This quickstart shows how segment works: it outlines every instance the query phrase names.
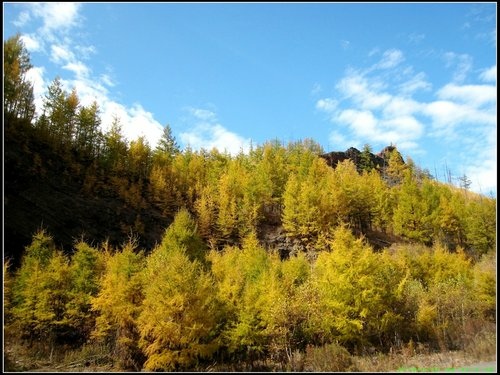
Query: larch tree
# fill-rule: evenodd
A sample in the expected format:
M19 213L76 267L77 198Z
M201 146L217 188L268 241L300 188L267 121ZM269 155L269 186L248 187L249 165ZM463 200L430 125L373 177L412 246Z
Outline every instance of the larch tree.
M425 190L420 187L412 174L407 170L404 180L397 191L397 203L394 210L393 219L394 232L411 240L427 244L432 244L433 227L432 224L432 216L433 212L432 207L434 203L435 196L430 185L427 184Z
M127 158L128 163L128 167L127 169L129 174L137 179L142 180L149 176L151 165L151 150L148 142L143 135L135 140L131 141L129 146Z
M48 120L49 134L54 145L59 146L65 141L63 139L64 135L64 129L67 120L65 111L66 101L66 93L63 88L61 78L57 76L48 87L44 100L44 112Z
M92 309L96 314L95 328L92 332L92 337L98 341L109 345L119 367L126 369L141 370L145 359L142 352L138 346L139 338L140 338L137 320L142 309L144 281L142 277L142 271L145 265L145 257L143 252L136 249L136 244L130 241L118 251L113 254L107 252L104 271L99 281L99 290L96 296L91 299Z
M71 298L71 277L68 259L55 247L52 237L42 230L34 234L32 242L27 248L13 286L13 323L21 338L33 342L40 340L46 343L46 351L52 348L56 341L70 342L74 333L66 317L66 306Z
M140 336L139 344L147 358L144 365L146 370L166 371L189 368L196 365L198 361L211 356L219 348L219 335L220 309L214 283L211 276L197 258L192 259L194 242L191 232L183 225L189 217L181 211L165 234L161 244L148 257L143 276L145 281L143 306L138 321Z
M84 342L89 338L95 324L95 314L92 310L92 298L96 296L99 290L99 280L104 269L104 257L100 252L83 241L79 241L75 246L76 250L71 257L70 270L71 285L70 288L70 299L65 307L65 315L68 323L74 331L75 339L79 339Z
M390 308L384 298L391 294L386 289L386 280L380 272L380 263L372 249L360 239L356 239L350 230L346 226L342 225L334 230L334 238L330 245L332 250L320 253L313 268L311 277L319 299L315 310L320 314L311 314L308 329L324 343L337 341L348 345L366 344L372 334L381 334L388 326L380 325L380 321L395 319L390 314Z
M262 296L267 293L267 278L270 262L270 258L265 249L260 246L254 233L250 233L243 239L242 248L226 246L222 252L211 250L209 257L212 272L216 283L218 298L222 303L225 314L225 323L221 331L222 343L233 358L248 360L256 359L266 351L269 340L265 322L262 314L264 306Z

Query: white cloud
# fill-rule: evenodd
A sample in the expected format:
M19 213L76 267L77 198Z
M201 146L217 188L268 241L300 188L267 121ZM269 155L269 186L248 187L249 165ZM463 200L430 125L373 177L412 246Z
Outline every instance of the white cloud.
M76 25L79 21L79 10L82 3L62 2L60 3L52 2L50 3L29 3L31 15L42 18L43 24L42 30L47 33L51 33L55 31L59 33L68 29Z
M124 121L124 128L123 126L124 134L128 140L132 140L137 138L140 136L144 136L148 141L150 145L154 148L158 142L162 135L163 127L159 122L155 120L153 114L147 111L139 104L135 104L132 108L128 109L127 116Z
M356 141L352 139L348 139L340 132L334 130L330 134L329 138L329 142L331 142L334 148L334 149L341 150L346 150L350 147L354 147L358 146Z
M35 52L39 51L42 47L40 41L35 37L27 34L21 36L21 40L23 43L26 49L30 52Z
M75 49L78 53L83 59L88 59L94 54L97 52L95 47L91 45L89 46L75 46Z
M482 142L475 142L472 139L469 146L468 144L469 153L475 155L474 159L466 156L465 154L464 168L464 172L471 181L471 190L485 194L492 192L496 193L497 177L497 133L496 126L483 129L482 138L486 141Z
M464 85L460 86L452 83L446 85L437 92L438 98L451 100L475 107L479 107L483 105L496 102L497 98L497 92L496 87L489 85Z
M399 85L399 89L402 94L406 95L410 95L419 90L423 90L427 91L427 90L431 89L432 85L428 82L427 82L425 73L421 72L409 80Z
M399 50L395 49L391 49L384 52L382 58L376 66L376 68L381 69L388 69L393 68L400 64L404 59L403 53Z
M188 131L180 133L179 138L186 146L188 145L195 150L203 149L208 150L215 148L222 152L226 151L233 155L235 155L242 151L247 153L250 148L251 140L243 138L239 135L228 130L217 122L215 113L209 110L193 108L189 108L188 110L192 116L192 120L193 124Z
M383 121L383 127L391 131L394 139L393 141L399 143L402 141L407 141L419 139L423 133L424 127L415 117L411 116L403 116L399 117L394 117L387 120Z
M459 54L452 52L446 52L443 56L447 68L454 68L453 81L458 82L463 82L468 74L468 72L472 69L473 61L472 57L467 54Z
M408 37L410 43L414 44L418 44L425 38L425 34L410 33Z
M424 128L422 124L412 116L407 116L395 117L387 119L378 119L371 111L362 111L350 109L341 111L335 120L350 127L355 137L366 140L370 143L379 143L386 144L393 143L400 144L404 142L414 144L414 141L421 137Z
M477 192L485 194L489 194L491 192L496 192L497 184L497 161L496 156L493 158L482 159L480 162L474 161L466 167L465 173L471 181L471 190Z
M39 114L40 110L43 106L43 96L45 92L47 84L44 79L45 68L41 67L33 67L27 72L26 76L27 80L31 81L33 85L33 89L35 105L36 106L37 114Z
M479 77L482 81L487 82L497 82L497 66L495 65L491 67L487 69L486 69L481 73Z
M76 90L82 106L89 106L96 100L100 110L102 123L101 127L105 133L109 130L115 117L119 119L124 137L130 142L143 135L153 149L157 144L162 135L163 127L154 117L152 113L144 109L141 105L137 103L130 107L125 106L112 99L102 80L96 79L92 79L86 76L77 74L74 80L61 80L63 87L66 91L70 91L74 87Z
M74 77L60 81L67 92L74 88L77 92L81 105L87 106L96 100L100 110L103 132L109 130L115 116L120 120L124 137L129 141L136 139L140 136L144 136L153 149L162 135L163 127L154 117L152 113L146 110L139 104L135 104L130 107L126 107L113 99L106 87L113 87L114 83L110 76L106 74L92 76L92 71L83 61L96 52L95 47L82 45L74 42L72 38L74 29L81 21L80 9L81 3L30 3L25 5L27 9L26 13L20 21L38 18L42 20L43 26L37 30L37 36L26 36L25 40L28 47L32 50L43 51L42 42L48 45L50 60L61 68L73 73ZM30 70L28 77L34 84L35 103L38 115L43 107L43 98L50 82L45 82L43 76L45 72L43 68L35 67Z
M340 45L341 43L341 47L345 50L349 48L350 44L350 42L346 40L341 40Z
M343 94L345 98L350 98L357 103L364 109L372 110L380 108L390 101L391 96L380 91L380 88L384 86L379 82L374 81L370 82L358 72L352 72L351 74L344 78L337 84L336 88Z
M381 50L377 47L373 48L368 54L369 58L370 57L379 53L380 51Z
M326 99L321 99L317 101L316 106L317 109L322 110L328 113L333 113L337 107L338 103L338 101L331 98L324 98Z
M413 114L418 112L421 108L421 103L414 100L403 97L393 96L389 102L387 103L383 109L383 113L386 118L390 118L404 116Z
M111 87L115 86L115 84L109 75L105 74L102 74L100 77L100 81L107 86Z
M442 141L456 141L458 136L457 131L463 132L466 130L473 132L474 128L470 126L463 130L462 125L472 125L477 128L484 126L496 126L496 111L486 110L479 110L473 107L467 105L446 100L439 100L422 105L422 113L431 118L433 131L428 134L438 138L446 137Z
M216 116L214 112L209 110L189 107L191 108L188 109L193 116L199 120L206 121L214 121L216 120Z
M52 45L51 48L51 55L50 57L53 62L57 64L61 64L74 61L75 57L73 53L70 49L70 48L66 46L56 45Z
M74 72L77 77L85 77L89 75L90 70L86 65L81 62L72 62L67 64L62 68L73 72Z
M103 128L104 131L108 131L115 117L119 119L124 137L129 141L135 140L140 137L144 137L152 148L154 149L162 135L163 127L159 122L155 120L153 114L147 111L139 104L135 104L130 108L111 100L108 100L103 103L98 103L102 112L101 116Z
M363 95L366 93L367 89L366 87L367 85L366 81L361 74L358 74L354 72L352 74L348 74L347 77L343 78L335 87L348 98Z
M337 118L339 122L346 124L352 129L357 136L362 137L368 139L372 138L377 135L377 121L372 112L366 110L362 111L350 109L341 111Z
M19 28L23 26L30 21L31 17L31 16L29 11L24 11L20 13L17 19L13 21L13 24L17 27Z

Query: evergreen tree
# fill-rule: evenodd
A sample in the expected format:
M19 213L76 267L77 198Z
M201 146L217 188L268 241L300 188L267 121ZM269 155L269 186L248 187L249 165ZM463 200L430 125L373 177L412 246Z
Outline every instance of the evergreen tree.
M100 111L97 103L95 100L89 107L81 106L78 111L77 126L75 136L75 143L80 152L87 157L96 157L100 156L102 145L101 146L102 139Z
M66 141L62 139L65 135L65 127L68 119L66 117L67 112L66 107L66 99L67 93L64 91L60 77L56 77L48 88L47 93L44 99L44 112L48 119L49 131L52 143L58 147Z
M161 159L165 158L166 161L171 162L172 158L176 156L180 152L180 148L174 136L173 136L171 128L168 123L163 129L162 135L154 151L154 156Z
M360 155L360 169L368 172L372 170L375 166L372 160L372 149L370 145L369 144L365 144L362 151Z
M106 167L118 172L123 172L126 167L125 162L128 150L128 146L122 132L122 126L119 119L116 115L112 121L111 127L105 135L104 138L104 160Z
M3 46L4 68L3 72L4 92L4 110L5 114L24 119L31 123L35 114L35 109L33 88L33 84L27 80L27 73L32 67L29 54L25 47L20 34L16 35L5 40Z

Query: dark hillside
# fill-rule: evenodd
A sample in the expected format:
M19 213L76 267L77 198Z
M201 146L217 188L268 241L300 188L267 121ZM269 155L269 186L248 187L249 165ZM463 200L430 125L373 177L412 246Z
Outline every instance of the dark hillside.
M21 128L5 132L4 153L4 255L17 265L26 245L30 244L33 235L39 228L44 228L53 236L57 245L66 252L71 252L74 241L82 238L96 245L107 239L112 246L121 245L131 234L138 237L141 248L151 249L159 239L172 219L162 215L154 206L145 207L138 209L125 201L106 182L108 176L101 176L95 185L103 187L97 193L84 191L85 172L92 167L88 162L77 161L69 162L47 144L31 134L30 130Z

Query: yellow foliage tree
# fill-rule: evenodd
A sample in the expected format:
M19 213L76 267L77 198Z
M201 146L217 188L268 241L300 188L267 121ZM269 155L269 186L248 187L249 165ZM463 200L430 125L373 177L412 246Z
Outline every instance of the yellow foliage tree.
M219 347L217 327L219 323L219 314L220 310L216 298L216 293L213 282L209 274L204 272L198 260L191 261L187 255L184 247L178 245L167 248L160 246L148 258L144 276L147 281L144 290L145 296L141 313L138 322L140 333L140 339L139 344L147 358L144 365L146 370L160 370L165 371L190 368L196 365L199 359L210 357Z
M362 239L356 239L350 230L346 226L342 225L334 230L329 252L321 252L317 259L312 272L312 283L318 294L318 300L316 310L319 314L310 315L309 328L312 334L324 342L332 342L337 340L341 343L350 344L364 344L374 337L379 338L396 324L400 318L390 305L396 297L393 287L401 282L404 275L400 274L391 275L383 267L390 265L386 259L382 262L379 256L373 252L369 246L363 243ZM387 276L391 276L391 284L387 284Z
M201 242L196 233L196 227L187 210L181 210L165 233L161 243L149 256L143 273L144 281L144 299L138 322L140 336L139 345L146 356L145 370L171 370L191 368L201 359L209 357L218 349L219 343L218 325L221 311L216 296L215 286L210 274L205 271L204 256Z
M134 243L128 242L121 250L113 254L106 254L105 270L99 281L99 293L91 300L92 308L96 313L95 329L92 333L92 337L109 345L119 367L140 371L144 360L143 356L138 346L139 335L137 325L137 319L142 308L143 292L143 281L141 272L144 267L145 261L144 254L140 251L136 251Z

